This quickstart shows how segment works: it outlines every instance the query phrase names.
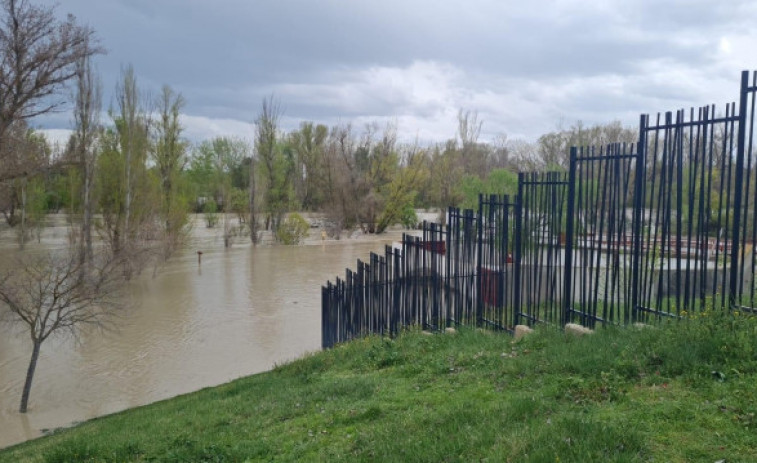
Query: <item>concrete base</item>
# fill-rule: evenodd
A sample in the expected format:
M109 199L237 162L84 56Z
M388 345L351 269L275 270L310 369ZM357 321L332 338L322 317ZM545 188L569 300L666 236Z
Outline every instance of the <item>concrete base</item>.
M533 332L533 329L525 325L516 325L515 327L514 336L514 340L519 340L531 333Z
M594 331L581 325L569 323L565 325L565 333L571 335L578 336L582 336L594 333Z

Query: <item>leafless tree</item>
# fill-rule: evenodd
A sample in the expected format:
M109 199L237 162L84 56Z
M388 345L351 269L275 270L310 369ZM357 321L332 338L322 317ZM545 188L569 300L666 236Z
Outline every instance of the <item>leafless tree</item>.
M77 24L74 17L69 15L65 21L56 20L53 8L36 6L25 0L0 0L0 167L10 151L4 147L9 129L15 124L54 110L64 103L58 96L65 83L76 76L78 61L103 51L98 45L92 29ZM15 170L0 168L0 181L28 176L40 167L26 164L23 168Z
M0 313L10 321L27 327L32 344L32 352L21 397L20 412L26 413L33 379L42 343L53 335L76 335L79 330L87 326L104 327L109 323L109 317L119 305L118 292L122 282L122 273L116 270L119 264L110 254L98 254L89 262L81 262L77 251L60 253L53 252L41 255L23 254L13 267L0 276L0 307L5 306L6 310Z
M465 173L474 174L482 178L487 175L488 152L487 147L478 141L482 129L483 121L479 120L477 112L465 111L461 109L458 112L458 134L460 153L462 159L462 163Z

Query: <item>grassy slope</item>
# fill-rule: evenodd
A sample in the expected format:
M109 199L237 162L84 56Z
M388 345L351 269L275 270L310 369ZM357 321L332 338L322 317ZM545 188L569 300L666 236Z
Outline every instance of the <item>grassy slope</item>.
M556 331L544 330L515 345L508 336L464 330L454 335L425 335L412 331L393 341L376 338L361 340L229 384L106 417L0 452L0 462L33 461L56 462L85 461L486 461L582 462L597 461L757 461L757 322L751 318L712 315L661 329L603 330L590 337L575 339Z

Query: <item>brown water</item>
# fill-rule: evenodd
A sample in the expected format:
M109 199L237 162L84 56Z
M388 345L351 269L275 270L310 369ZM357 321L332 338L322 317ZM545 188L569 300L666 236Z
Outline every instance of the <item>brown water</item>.
M76 342L70 339L49 339L43 346L32 389L29 413L21 416L17 411L31 348L27 333L4 328L0 333L0 448L39 436L43 431L214 385L262 371L320 348L320 288L325 281L343 273L346 267L354 268L356 258L366 258L371 251L383 252L383 245L399 238L398 232L377 238L320 242L316 239L303 246L251 246L242 238L229 250L224 249L218 232L198 228L191 245L161 268L155 277L150 270L127 285L129 306L118 320L116 332L84 332ZM65 244L66 227L57 226L44 231L41 248ZM16 252L7 231L0 238L0 259ZM202 264L197 263L196 249L203 249Z

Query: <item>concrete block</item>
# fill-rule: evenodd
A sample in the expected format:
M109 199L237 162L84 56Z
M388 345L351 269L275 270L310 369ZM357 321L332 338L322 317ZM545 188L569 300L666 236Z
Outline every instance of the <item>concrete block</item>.
M583 336L589 334L593 334L594 332L593 330L577 324L570 323L565 325L565 333L576 336Z
M533 332L533 329L525 325L516 325L514 335L514 340L519 340L525 336Z

